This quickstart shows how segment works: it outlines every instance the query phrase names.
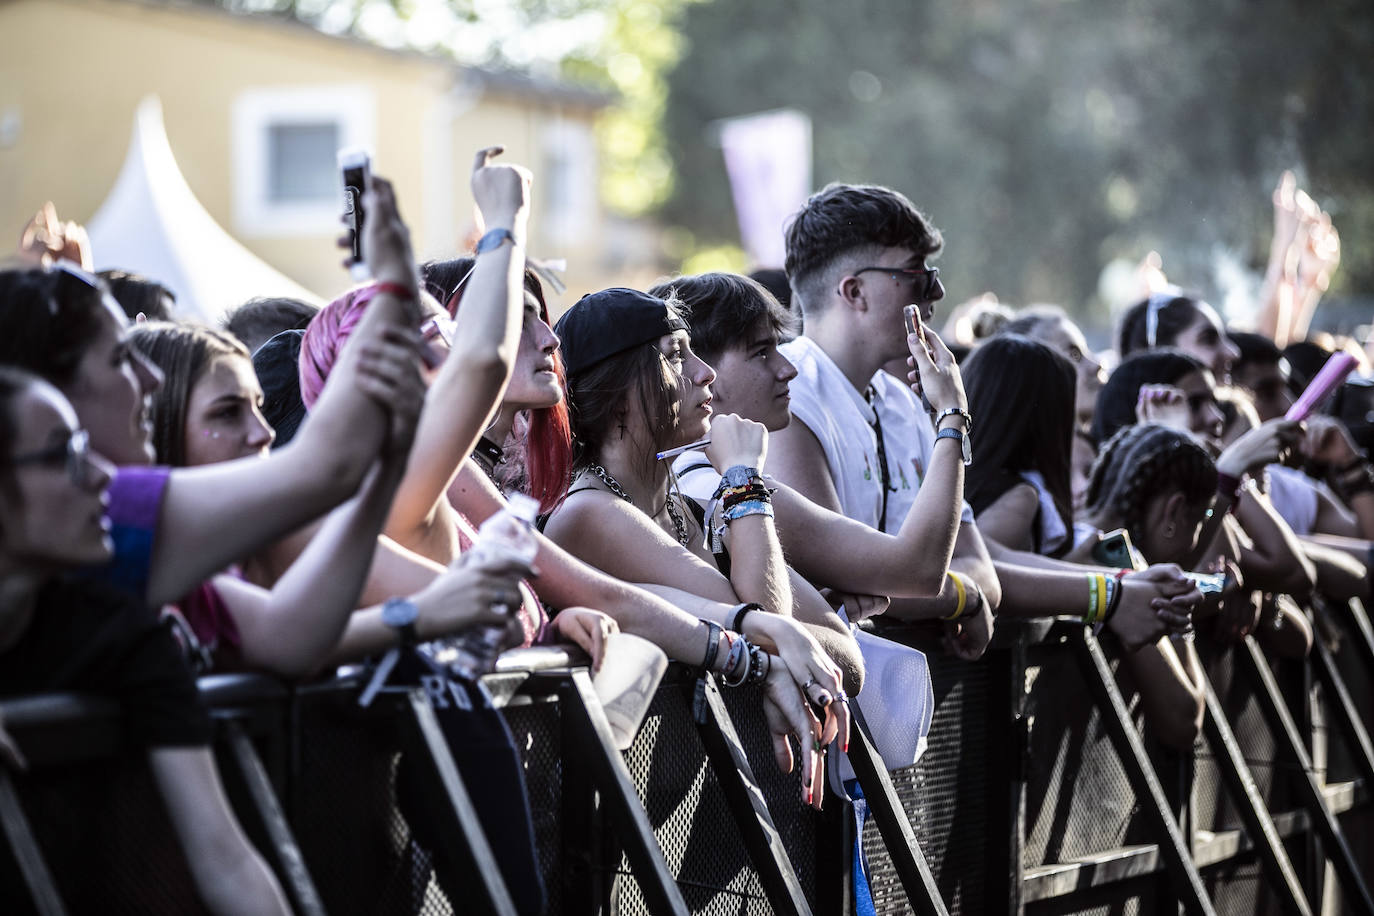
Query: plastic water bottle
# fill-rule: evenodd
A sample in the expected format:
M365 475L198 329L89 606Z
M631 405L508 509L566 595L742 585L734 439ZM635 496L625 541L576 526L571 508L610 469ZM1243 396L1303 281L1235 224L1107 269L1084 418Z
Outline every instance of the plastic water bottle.
M510 559L531 563L539 550L534 530L538 507L537 501L526 495L514 492L507 495L507 506L480 525L472 550L482 558L497 561ZM474 679L493 670L506 633L506 627L501 625L487 625L473 628L449 642L455 654L450 664L452 669L463 676ZM514 614L519 608L510 607L508 613Z

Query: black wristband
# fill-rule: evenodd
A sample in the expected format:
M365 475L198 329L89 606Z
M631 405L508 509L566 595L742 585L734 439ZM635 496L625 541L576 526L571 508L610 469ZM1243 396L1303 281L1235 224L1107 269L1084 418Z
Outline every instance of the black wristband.
M722 629L719 625L711 621L704 621L708 627L708 643L702 667L703 672L710 672L716 659L719 649L719 639Z
M762 605L756 602L749 602L737 605L733 610L732 621L730 627L731 630L742 635L743 631L742 627L745 616L752 611L765 611Z

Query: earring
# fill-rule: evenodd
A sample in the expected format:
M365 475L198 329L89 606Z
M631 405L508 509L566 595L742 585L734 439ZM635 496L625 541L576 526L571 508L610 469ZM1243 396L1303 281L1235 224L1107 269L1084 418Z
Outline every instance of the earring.
M1163 536L1170 539L1174 537L1175 533L1175 526L1172 522L1164 527Z

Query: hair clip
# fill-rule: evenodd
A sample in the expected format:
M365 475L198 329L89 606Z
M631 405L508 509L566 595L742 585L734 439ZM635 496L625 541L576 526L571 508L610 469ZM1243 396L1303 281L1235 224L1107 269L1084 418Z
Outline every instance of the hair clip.
M1148 348L1153 349L1157 346L1158 324L1158 313L1175 299L1179 298L1183 294L1179 288L1170 286L1162 290L1152 292L1147 299L1145 320L1146 328L1146 342Z

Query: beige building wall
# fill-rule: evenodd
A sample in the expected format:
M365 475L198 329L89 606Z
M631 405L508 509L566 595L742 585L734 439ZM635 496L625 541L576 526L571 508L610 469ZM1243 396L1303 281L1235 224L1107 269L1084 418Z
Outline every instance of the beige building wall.
M615 281L598 275L604 220L594 192L597 178L592 157L588 215L575 233L552 238L539 178L549 159L552 124L571 122L589 135L596 107L530 91L473 91L471 76L447 60L386 50L355 41L324 36L295 23L230 15L219 9L118 0L13 0L0 6L0 231L17 238L20 227L44 201L52 198L63 218L89 220L112 187L125 156L137 103L148 94L160 96L170 145L193 192L221 226L274 267L327 298L347 285L329 224L314 234L245 231L235 220L234 105L245 91L346 86L361 87L373 100L376 169L395 181L420 257L450 256L472 227L472 203L467 176L478 146L504 142L509 160L530 165L536 173L531 253L540 257L568 257L570 296Z

